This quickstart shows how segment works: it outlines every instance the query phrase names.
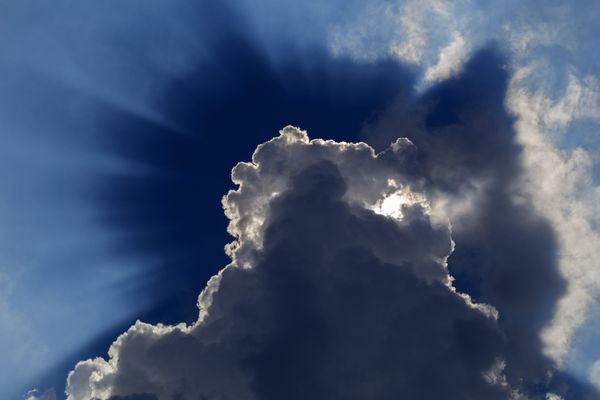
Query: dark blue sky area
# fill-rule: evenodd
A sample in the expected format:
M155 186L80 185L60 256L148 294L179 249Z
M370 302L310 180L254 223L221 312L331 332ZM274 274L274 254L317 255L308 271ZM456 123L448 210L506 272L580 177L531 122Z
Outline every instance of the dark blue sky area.
M249 160L256 145L271 138L285 125L292 124L307 130L311 136L341 140L357 140L365 122L385 109L399 96L410 95L414 77L409 69L392 60L361 64L347 59L334 58L323 48L297 49L291 42L288 50L274 59L241 28L244 24L232 10L210 7L198 23L211 34L204 37L207 56L182 76L152 82L159 90L154 106L169 124L158 123L122 110L107 103L94 102L96 128L103 133L88 143L103 152L121 157L148 168L152 173L125 175L118 172L91 175L87 199L97 211L97 222L114 231L113 251L126 258L140 256L157 260L133 282L123 283L132 297L151 301L152 306L133 318L153 323L193 322L197 317L197 297L209 278L229 262L222 247L232 239L226 232L227 222L219 200L231 187L230 170L237 162ZM78 360L105 354L110 343L134 321L128 320L101 333L86 346L74 352L33 385L61 387L68 372Z

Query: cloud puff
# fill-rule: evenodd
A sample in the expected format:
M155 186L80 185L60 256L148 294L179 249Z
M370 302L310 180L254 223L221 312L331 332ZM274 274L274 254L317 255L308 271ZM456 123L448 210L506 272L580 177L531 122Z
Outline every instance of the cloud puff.
M558 136L564 134L571 121L586 119L598 120L600 109L598 105L598 83L590 76L579 77L572 70L562 95L553 100L544 90L533 91L522 86L522 81L535 70L533 65L526 68L518 69L511 81L508 106L517 118L518 139L524 148L522 160L526 173L522 176L523 186L530 194L537 208L554 226L561 246L560 261L561 272L569 281L568 291L558 304L552 323L543 333L547 353L559 362L564 361L571 348L571 343L577 329L582 326L600 288L600 275L597 271L597 250L600 245L600 235L597 230L599 210L600 190L594 181L593 174L594 163L592 154L580 146L570 149L556 149L551 142L551 135Z
M37 388L26 393L23 398L25 400L56 400L56 393L54 389L50 389L43 391L38 390Z
M424 0L416 1L410 0L401 2L370 1L359 6L361 11L347 20L332 24L329 30L329 45L334 54L347 55L359 60L372 60L382 57L392 57L410 65L423 67L425 80L431 82L439 81L457 73L469 54L473 36L470 30L476 28L470 2L461 0L452 3L436 0Z
M213 399L398 398L464 398L508 399L513 392L502 377L502 356L506 342L497 324L494 308L476 304L452 287L445 262L452 249L449 225L432 211L425 197L412 188L418 186L411 176L415 151L413 143L402 138L377 155L369 145L307 139L306 132L287 126L278 137L258 147L251 163L239 163L231 175L240 188L229 193L223 201L235 241L226 248L233 262L212 278L199 299L200 315L196 324L171 326L137 323L112 344L108 361L100 358L80 362L68 377L68 399L149 399L202 398ZM397 207L380 205L389 197Z

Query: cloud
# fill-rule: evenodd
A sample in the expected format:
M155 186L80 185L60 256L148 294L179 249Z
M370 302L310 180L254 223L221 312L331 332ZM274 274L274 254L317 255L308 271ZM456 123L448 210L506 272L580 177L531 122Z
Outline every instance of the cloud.
M578 354L596 350L596 344L576 342L576 334L596 335L589 323L589 312L597 310L598 282L594 260L599 238L597 215L598 193L598 142L596 134L599 119L598 96L597 44L593 38L597 36L597 26L589 16L597 12L598 2L583 1L571 4L551 2L541 8L537 2L511 2L482 4L455 2L441 13L427 1L423 8L411 7L409 1L398 7L376 7L371 4L371 10L380 10L377 15L370 14L345 25L344 35L334 36L333 49L360 59L386 56L394 45L404 49L436 49L432 53L402 52L396 53L399 59L411 59L405 54L420 55L411 58L431 85L438 71L455 71L462 68L463 58L450 56L461 48L458 41L443 41L431 34L439 26L465 40L469 47L475 48L492 39L512 57L505 63L515 75L505 102L515 119L515 139L522 148L521 156L513 159L524 167L513 182L555 234L558 270L565 281L565 296L557 302L558 311L543 331L544 353L564 368L582 371L594 360ZM446 202L454 211L463 213L476 206L482 187L478 182L458 205L454 202ZM390 22L397 21L400 26L409 20L415 34L395 35ZM412 127L417 123L409 117L406 122ZM368 23L370 30L362 29Z
M155 101L163 116L190 134L181 133L127 114L110 113L102 130L109 152L150 167L151 171L141 174L126 174L116 171L103 174L93 181L91 207L100 210L99 222L103 228L118 232L111 246L117 252L145 258L149 255L156 268L136 289L162 300L156 307L161 311L141 318L172 323L195 320L194 302L207 280L228 262L220 249L228 239L219 199L230 188L229 171L232 165L248 156L257 144L264 141L286 124L300 124L317 136L331 138L357 137L363 123L376 110L384 108L400 92L411 90L413 79L403 66L390 60L360 65L348 59L335 59L319 46L308 52L296 52L293 48L272 58L247 27L248 22L223 2L207 2L213 7L202 6L200 14L204 50L211 56L189 67L189 72L174 79L167 78L155 83L164 89ZM212 149L206 157L197 157L208 149ZM199 259L206 263L198 269Z
M470 8L469 3L464 1L450 3L437 0L428 0L424 1L408 1L393 3L382 1L367 2L362 12L354 16L348 21L334 22L329 29L329 45L335 55L348 55L358 60L371 60L392 57L410 65L423 67L425 80L430 82L444 79L457 72L467 57L470 49L472 36L469 29L474 26L473 17L464 12L464 8Z
M239 187L224 198L225 211L231 220L229 230L237 240L227 247L233 262L212 279L199 298L200 316L196 324L169 326L137 323L111 345L109 361L100 358L80 362L68 377L68 399L113 398L219 398L223 399L396 398L400 392L411 398L509 398L511 388L489 378L507 344L497 326L496 313L490 306L478 305L452 287L445 262L452 249L449 225L433 215L424 196L411 195L413 180L408 171L415 148L408 140L400 140L377 155L369 145L308 139L305 132L287 126L280 136L258 147L251 163L239 163L231 175ZM400 214L383 215L372 210L379 200L401 192Z
M566 281L564 273L564 234L568 232L564 225L540 206L539 185L548 185L549 181L539 177L552 177L551 171L562 167L560 160L538 162L552 148L530 146L525 143L521 120L513 127L513 113L506 108L506 102L515 99L506 60L498 51L491 47L478 52L467 62L459 75L429 89L417 103L400 100L377 118L365 129L364 136L368 142L381 146L404 130L416 146L418 163L424 176L425 190L434 210L440 208L449 216L456 248L448 262L455 286L478 301L492 304L499 312L498 324L507 338L505 377L511 385L518 385L518 381L561 387L556 393L571 398L580 398L575 393L579 383L557 371L556 360L543 333L555 326L573 330L573 316L557 325L555 311L567 299L575 286L573 280ZM584 93L572 101L558 103L563 109L570 110L573 104L586 104L591 96ZM588 240L595 240L592 231L579 231L585 239L571 249L591 249ZM549 167L541 172L533 163L532 154L537 154L537 164ZM511 103L510 109L525 113L528 108ZM589 214L573 220L584 224ZM595 392L582 388L586 396L596 396ZM594 271L589 265L580 264L581 270ZM569 188L561 187L561 193L571 193ZM544 197L548 207L550 197Z
M437 81L446 79L459 71L468 54L469 48L467 41L463 35L454 32L452 41L440 51L438 61L435 65L429 66L425 72L425 79L428 81Z
M511 117L504 114L500 105L505 98L502 72L491 69L491 85L483 79L467 80L461 75L431 92L415 107L400 103L396 117L376 122L381 126L387 123L393 132L368 136L369 142L379 149L385 149L398 136L409 135L417 145L413 154L407 156L405 179L412 181L412 189L397 186L401 179L381 177L387 188L376 193L385 197L354 200L378 214L401 219L413 215L397 206L404 204L421 204L436 225L444 214L451 219L457 250L449 259L456 286L479 301L493 303L499 311L498 329L510 337L506 359L493 365L504 365L500 372L486 373L495 382L514 382L526 375L537 381L555 366L546 356L559 360L569 348L569 342L575 328L582 323L586 306L595 292L596 279L590 266L596 244L592 222L597 196L592 190L579 191L591 180L592 161L586 150L559 151L545 141L535 141L517 126L516 136L508 127ZM383 46L385 56L392 54L405 61L423 66L428 80L438 81L458 74L473 39L457 16L458 10L440 1L409 2L398 7L369 5L367 9L385 12L382 19L370 17L370 25L357 29L332 31L333 47L337 54L350 54L358 42L365 58L376 58L379 54L361 34L373 35L369 27L382 25L391 30L393 42ZM537 113L533 120L536 130L568 125L578 118L597 118L595 106L597 89L593 78L579 80L574 74L564 98L556 101L541 96L539 107L550 109L550 113ZM268 213L274 200L289 188L285 185L273 189L267 199L255 199L247 209L248 221L236 223L230 228L234 234L246 237L228 248L243 268L250 267L260 262L260 256L270 248L265 242L265 233L270 220ZM240 83L240 70L261 71L249 67L252 56L249 43L239 40L237 46L215 45L217 60L229 55L230 62L244 68L227 70L244 92L251 94L256 76L249 72ZM225 119L242 121L250 125L248 117L270 108L270 104L250 108L248 100L234 91L226 93L227 102L214 102L215 95L200 107L215 115L227 105L233 109L247 111L248 115ZM526 32L524 43L513 43L516 52L536 46L553 47L555 38L564 37L564 24L558 30L553 23ZM156 203L147 199L161 196L119 196L124 192L115 188L113 179L108 186L117 199L145 198L144 207L137 205L133 214L113 214L119 222L134 214L140 226L154 228L146 214L156 214ZM438 268L439 260L432 262L415 256L410 262L413 274L420 280L447 284L449 279L445 271ZM149 229L151 238L144 241L144 249L152 248L167 235L176 255L180 253L179 237L194 235L176 235L169 229ZM159 144L161 155L174 150L177 168L190 172L181 148L190 149L188 141L183 140L167 151ZM367 241L368 246L378 249L376 259L388 263L405 263L395 257L395 251ZM182 72L175 66L188 65L187 60L176 61L160 52L150 57L168 64L168 70L175 74ZM520 121L527 120L533 98L526 92L526 107L512 110ZM260 91L265 93L267 85L287 99L291 98L276 81L261 81ZM174 44L191 35L184 30L173 41L167 40L170 54L183 54ZM191 220L188 214L166 213L164 221ZM317 83L313 98L324 98L321 85ZM362 121L361 113L342 111L339 115L351 115ZM539 319L522 323L531 310ZM190 196L192 207L177 206L178 210L200 208ZM521 251L512 258L505 256L516 247ZM340 38L356 39L347 48ZM234 221L236 210L232 205L227 211ZM542 274L540 290L532 284ZM190 241L187 245L199 253L197 243ZM424 248L424 254L430 251L439 256L440 252L432 248ZM521 267L532 276L523 276L517 273ZM195 266L200 257L190 257L191 265ZM519 298L518 306L509 304L513 297ZM130 181L123 180L121 186L131 188ZM267 72L262 77L274 75L266 63ZM539 332L543 332L544 345L539 343ZM478 85L483 86L489 95L477 90ZM408 242L417 249L421 241ZM339 64L332 75L340 76ZM188 151L193 159L199 158L194 151ZM563 192L578 187L576 194ZM180 188L169 187L169 195ZM183 80L184 88L191 82L187 78ZM190 165L200 168L212 163ZM557 304L559 311L556 316L552 311ZM511 272L506 264L517 265ZM214 111L207 103L218 104ZM188 180L180 186L190 188ZM151 19L165 16L159 12ZM157 40L150 40L153 50ZM558 198L561 206L553 207ZM557 301L566 290L567 296ZM236 132L244 129L236 124ZM518 310L524 303L528 308ZM125 23L129 32L131 24Z
M516 126L519 141L524 146L523 158L524 170L522 186L530 195L536 208L551 222L557 234L561 250L559 262L561 272L569 282L567 293L557 305L557 310L552 322L542 333L546 346L545 352L559 362L563 361L571 348L571 340L577 329L584 323L589 309L600 290L600 276L597 272L597 250L600 245L600 235L597 230L600 199L600 190L592 178L593 162L591 154L583 148L561 149L554 147L551 141L552 136L564 135L572 122L578 120L599 118L597 82L590 76L579 77L575 70L571 70L563 94L554 99L542 90L533 91L520 84L531 72L535 65L517 69L511 82L508 106L517 118Z
M22 398L25 400L56 400L56 394L54 389L50 389L43 391L43 392L37 389L34 389L25 394L26 395Z
M505 58L492 46L476 53L459 74L430 88L418 101L401 98L365 126L364 137L370 144L311 139L299 128L285 127L277 137L257 147L250 162L237 164L231 178L239 186L222 200L229 221L228 232L237 239L225 247L232 262L211 279L199 298L200 318L192 325L154 325L138 322L112 344L108 360L100 358L80 362L68 376L68 399L270 398L392 398L404 393L411 398L439 398L542 399L558 396L565 399L597 399L598 392L561 371L547 352L541 335L554 319L554 310L568 289L559 268L558 238L551 222L525 184L528 176L523 161L524 148L506 105L510 77Z
M600 360L594 363L591 368L589 372L590 376L590 380L596 387L600 388Z

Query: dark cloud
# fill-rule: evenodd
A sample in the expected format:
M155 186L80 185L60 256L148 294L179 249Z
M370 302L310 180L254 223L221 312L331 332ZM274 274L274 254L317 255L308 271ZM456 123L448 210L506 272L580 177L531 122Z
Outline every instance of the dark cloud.
M180 398L263 399L303 399L308 397L336 399L391 398L508 399L513 390L503 381L501 362L506 344L491 308L473 304L449 286L444 261L452 249L448 225L434 222L423 199L401 205L402 219L378 214L359 200L374 193L362 191L373 176L388 177L404 187L411 184L389 160L389 152L376 157L368 146L307 141L298 131L287 127L280 137L260 146L253 158L255 164L239 164L232 175L241 188L229 194L224 203L232 220L230 228L240 243L232 249L233 263L212 280L200 299L202 315L195 326L162 327L138 323L112 345L110 362L98 359L80 363L69 377L69 391L75 400L96 396L126 396L145 392L155 394L160 399ZM279 178L285 190L273 197L270 186ZM392 149L400 156L412 150L410 143ZM262 224L245 224L248 216L262 217L266 218ZM361 166L374 175L358 176L353 171ZM254 208L263 203L260 213L254 215ZM252 268L242 267L250 259Z
M344 182L332 164L318 164L309 167L293 179L291 190L273 205L274 218L266 232L264 258L255 271L266 301L256 309L271 308L266 320L275 325L258 340L257 348L249 358L248 367L256 377L256 395L262 399L303 399L309 397L337 399L392 398L505 398L507 390L485 381L484 372L491 369L504 343L493 319L466 305L465 301L439 282L427 283L418 280L411 272L411 266L386 264L376 257L364 233L369 232L381 240L399 244L397 251L409 259L412 246L405 239L418 237L421 242L442 240L448 251L449 237L440 238L429 225L428 235L418 234L426 217L420 211L400 230L390 219L362 209L352 209L340 201Z
M146 172L129 174L114 170L97 175L90 173L89 201L98 212L96 222L116 233L111 249L125 257L150 259L152 273L145 273L119 290L130 291L133 298L149 300L154 304L137 314L140 319L154 323L192 322L197 318L196 298L209 278L229 261L221 249L229 239L220 203L221 196L231 187L230 170L239 160L247 158L257 144L270 138L274 132L289 123L296 123L325 138L357 138L365 120L392 102L396 95L412 86L413 78L404 66L391 61L359 64L347 59L335 59L323 48L298 49L291 44L275 57L257 42L243 17L221 2L202 2L187 6L186 22L201 45L203 56L195 60L183 74L171 77L143 67L146 85L157 95L149 100L162 116L155 121L96 99L90 106L94 111L94 117L86 115L86 121L103 134L94 137L78 135L85 147L130 161L140 166ZM104 352L118 332L127 329L133 321L128 320L76 350L34 383L63 387L64 376L77 361ZM155 37L147 42L143 35L132 41L119 36L104 46L126 52L128 61L139 67L149 46L156 52ZM78 105L86 99L77 98Z
M568 394L574 380L555 372L554 362L544 355L540 333L551 321L558 301L566 290L566 283L558 270L558 251L555 234L549 222L537 214L521 186L520 147L516 140L513 122L505 107L508 80L507 61L492 44L472 57L460 75L432 88L416 103L400 101L370 123L363 133L368 141L380 145L394 140L400 132L415 143L417 150L415 157L419 175L424 176L423 184L430 196L448 199L458 209L451 218L456 248L449 260L449 268L457 287L480 301L494 305L499 311L499 324L507 340L505 373L511 385L523 382L529 393L545 393L549 381L570 380L571 384L550 383L561 388L557 393ZM569 398L598 398L594 391L588 390L587 397L569 395Z
M544 354L539 332L549 323L566 286L557 269L557 243L551 225L535 212L520 189L520 148L504 105L508 76L503 58L493 46L476 54L460 75L430 89L416 101L411 93L412 79L406 69L388 61L364 65L329 57L320 49L293 49L277 59L254 43L242 20L218 6L199 16L206 26L220 26L206 31L206 57L189 73L169 84L160 103L177 130L111 111L113 136L105 144L108 150L152 167L157 175L103 177L105 184L93 199L106 206L101 222L125 231L117 246L127 254L155 254L161 263L158 273L139 287L156 293L162 300L148 321L194 320L189 304L224 259L208 251L225 241L217 194L227 190L225 171L278 128L290 122L307 128L314 136L353 140L367 119L371 122L362 135L381 153L373 167L366 146L347 155L331 142L299 151L292 141L281 147L266 144L254 157L261 170L242 164L233 173L235 183L246 182L246 189L230 194L230 230L239 240L230 250L235 262L211 280L201 299L202 317L196 325L167 327L138 323L112 345L109 363L99 359L81 362L70 376L69 390L74 400L93 395L115 399L162 398L398 398L500 399L545 398L549 390L568 399L600 399L595 391L562 372ZM409 185L449 213L456 248L447 262L457 290L496 308L498 320L490 307L475 304L449 287L444 261L451 251L450 234L419 201L402 208L402 222L382 216L365 206L391 192L387 178ZM405 135L414 143L400 141L388 149L388 144Z

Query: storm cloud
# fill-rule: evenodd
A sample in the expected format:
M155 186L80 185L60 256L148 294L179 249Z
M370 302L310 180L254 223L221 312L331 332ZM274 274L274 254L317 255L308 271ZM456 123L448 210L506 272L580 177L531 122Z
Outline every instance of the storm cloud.
M194 326L152 326L139 322L112 345L109 362L99 359L81 362L69 376L68 390L71 399L106 398L147 395L162 399L178 398L265 399L294 398L396 398L399 394L414 398L508 398L513 392L502 377L502 357L506 342L497 325L495 309L486 305L478 305L452 288L445 261L453 249L448 222L435 216L424 196L411 190L412 179L405 166L415 148L408 140L399 140L377 156L369 145L309 140L303 131L287 126L278 137L258 147L251 163L240 163L233 171L233 180L240 186L223 200L226 212L231 219L229 230L238 239L228 247L233 262L212 279L200 297L200 319ZM385 215L377 205L398 193L395 216Z
M450 272L458 289L470 294L477 301L492 304L499 312L498 323L507 340L505 373L509 383L525 386L521 389L531 396L543 396L550 386L567 398L599 398L595 391L558 371L554 360L550 358L540 335L552 322L559 301L569 288L559 268L559 247L554 228L536 209L523 182L524 169L522 160L523 150L517 139L514 127L515 118L507 111L506 102L510 76L509 62L494 43L478 52L467 62L459 75L433 87L414 103L401 99L372 121L363 131L364 138L377 147L397 137L399 128L414 142L418 150L415 156L424 188L433 203L445 209L452 225L452 236L457 246L448 261Z
M209 281L199 298L200 314L197 323L168 326L138 322L112 344L107 361L101 358L79 362L68 378L68 399L225 399L334 398L501 399L598 399L596 391L559 370L545 350L539 334L550 322L567 285L557 268L557 244L552 226L535 210L521 185L521 149L514 138L513 119L504 106L509 75L502 54L492 46L477 53L465 66L461 74L432 88L415 101L403 96L364 126L365 144L308 139L306 132L288 125L277 137L257 147L251 162L238 164L232 171L232 181L239 186L222 200L229 223L228 232L237 239L225 247L232 262Z
M501 327L509 339L510 376L516 381L520 379L540 383L547 379L549 361L543 354L539 332L552 318L557 301L565 291L566 284L559 272L556 241L551 224L540 217L519 186L521 149L516 142L513 120L504 107L509 76L503 56L493 46L479 52L467 63L462 74L435 87L416 104L405 107L398 105L389 110L365 130L365 136L379 142L389 141L404 122L403 116L410 116L411 129L407 135L417 145L419 164L429 192L448 204L456 250L448 262L458 288L471 294L478 300L492 304L499 310Z
M1 397L35 400L63 398L67 372L70 399L323 398L465 398L571 400L599 399L598 315L600 226L596 128L600 117L593 1L539 4L529 1L482 4L436 0L367 1L235 1L135 0L126 5L56 2L42 5L22 4L4 7L2 15L3 128L2 213L5 228L0 273L0 314L4 372L0 377Z

